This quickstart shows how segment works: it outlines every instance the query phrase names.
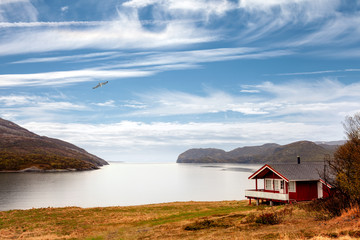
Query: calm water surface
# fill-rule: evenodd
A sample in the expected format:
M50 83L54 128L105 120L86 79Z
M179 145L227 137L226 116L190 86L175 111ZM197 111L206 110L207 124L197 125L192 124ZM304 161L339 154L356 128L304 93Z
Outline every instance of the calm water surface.
M104 166L100 170L80 172L50 173L0 173L0 211L15 209L24 209L46 207L61 207L70 206L89 207L122 206L178 201L191 201L244 200L244 190L255 186L248 178L254 170L258 169L259 165L221 164L189 164L161 163L157 164L123 163L111 162L109 166Z

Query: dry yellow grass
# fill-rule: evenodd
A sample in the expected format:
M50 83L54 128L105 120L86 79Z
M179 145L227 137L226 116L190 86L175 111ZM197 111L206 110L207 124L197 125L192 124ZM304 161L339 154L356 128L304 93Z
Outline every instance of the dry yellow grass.
M0 212L0 239L97 239L213 239L316 239L320 240L327 239L360 239L360 231L359 211L355 209L347 211L340 217L325 221L317 221L315 215L295 205L271 207L257 206L248 206L246 201L223 201L219 202L180 202L138 206L124 207L91 208L85 209L75 207L61 208L49 208ZM270 217L277 216L275 225L258 223L261 216Z

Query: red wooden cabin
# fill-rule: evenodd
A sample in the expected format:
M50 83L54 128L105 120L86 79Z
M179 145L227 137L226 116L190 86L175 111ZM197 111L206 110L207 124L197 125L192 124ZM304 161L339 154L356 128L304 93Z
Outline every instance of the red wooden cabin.
M330 193L332 186L319 176L324 173L324 164L308 163L304 163L300 164L300 160L298 160L298 164L266 164L250 176L249 179L255 180L255 189L245 191L245 195L249 200L250 204L252 199L256 200L256 203L259 204L259 200L263 200L270 201L271 206L275 200L275 202L282 202L286 203L298 201L304 201L327 197Z

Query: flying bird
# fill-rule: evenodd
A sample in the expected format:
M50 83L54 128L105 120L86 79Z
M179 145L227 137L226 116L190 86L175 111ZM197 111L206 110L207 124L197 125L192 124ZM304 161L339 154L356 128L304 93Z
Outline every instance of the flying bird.
M108 81L100 83L97 83L99 84L92 88L95 89L99 87L103 87L102 86L108 83Z

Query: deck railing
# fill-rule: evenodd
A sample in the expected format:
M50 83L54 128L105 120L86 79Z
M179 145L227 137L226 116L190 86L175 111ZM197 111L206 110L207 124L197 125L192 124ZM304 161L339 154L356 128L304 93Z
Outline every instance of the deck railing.
M245 190L245 197L259 199L265 199L274 200L287 201L289 200L289 196L288 194L280 193L269 192L262 190L264 189L259 189L257 190L254 189L250 190Z

